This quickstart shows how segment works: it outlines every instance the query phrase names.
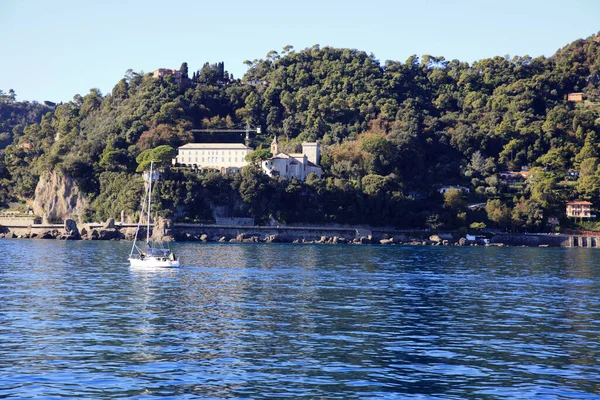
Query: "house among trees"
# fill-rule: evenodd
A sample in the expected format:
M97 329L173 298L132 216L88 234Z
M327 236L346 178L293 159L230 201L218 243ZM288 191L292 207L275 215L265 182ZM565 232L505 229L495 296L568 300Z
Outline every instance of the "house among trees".
M508 183L512 183L521 182L525 181L530 172L526 171L504 171L499 173L500 178L503 182Z
M181 85L183 84L183 74L181 71L164 68L160 68L153 71L153 78L158 79L162 79L166 76L172 76L174 81L178 84Z
M568 170L566 173L566 179L569 180L578 180L580 175L580 172L576 170Z
M438 191L439 193L444 194L449 191L452 190L456 190L465 193L469 193L470 191L470 189L466 187L460 186L442 186Z
M320 178L323 170L318 165L320 158L320 146L319 142L302 142L302 153L297 153L289 154L280 152L279 145L276 137L272 140L271 149L272 156L269 160L262 161L262 170L269 176L278 176L289 179L294 177L300 180L304 181L309 173L314 173Z
M566 214L568 217L587 218L592 218L591 211L591 207L592 203L587 201L569 201L566 206Z
M224 173L231 173L240 172L243 166L249 165L245 158L248 154L252 153L253 149L241 143L189 143L178 148L178 152L176 158L171 161L174 166L182 166L196 168L200 170L212 170Z
M26 141L28 142L24 142L20 144L19 143L19 148L26 150L30 150L32 149L32 145L31 142Z
M582 102L583 100L583 93L569 93L568 96L568 101L571 102Z

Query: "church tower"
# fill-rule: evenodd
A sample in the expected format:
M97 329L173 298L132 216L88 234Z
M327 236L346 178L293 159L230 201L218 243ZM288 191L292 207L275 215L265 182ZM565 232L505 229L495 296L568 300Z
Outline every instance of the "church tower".
M307 160L318 166L320 159L320 144L317 140L317 142L302 142L302 148L303 154L307 156Z
M277 137L275 134L273 141L272 141L270 150L273 156L279 154L279 147L277 139Z

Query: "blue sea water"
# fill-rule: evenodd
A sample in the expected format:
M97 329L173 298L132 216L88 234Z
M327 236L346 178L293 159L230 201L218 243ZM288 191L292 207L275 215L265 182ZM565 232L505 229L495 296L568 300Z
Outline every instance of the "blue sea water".
M126 263L130 242L0 240L0 398L138 398L231 398L242 399L289 398L360 399L600 399L600 252L592 249L367 246L267 244L174 244L174 249L184 262L181 269L133 269Z

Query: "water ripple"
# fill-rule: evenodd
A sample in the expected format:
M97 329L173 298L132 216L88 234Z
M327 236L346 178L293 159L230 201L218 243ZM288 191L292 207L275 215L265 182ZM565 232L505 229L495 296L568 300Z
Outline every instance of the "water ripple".
M540 398L597 399L600 391L599 298L600 280L595 253L584 249L450 248L361 246L297 246L286 244L176 244L176 250L186 262L185 268L160 270L131 268L125 263L129 242L70 242L1 240L0 271L0 398L191 398L464 399Z

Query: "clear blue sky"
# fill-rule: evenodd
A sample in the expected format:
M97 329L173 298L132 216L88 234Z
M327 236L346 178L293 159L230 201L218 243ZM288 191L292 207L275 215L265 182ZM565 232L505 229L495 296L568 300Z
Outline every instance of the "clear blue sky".
M149 72L159 67L178 68L186 60L192 72L207 62L225 61L225 68L239 78L246 70L243 60L262 58L271 50L279 51L288 44L299 50L315 45L353 48L374 54L382 63L387 59L404 61L412 54L426 54L470 62L498 55L550 56L558 49L579 38L585 38L600 31L600 0L381 0L377 1L307 0L292 2L269 0L194 1L116 0L93 1L77 0L0 0L0 89L6 92L11 88L16 91L18 100L70 101L76 93L84 95L94 86L107 94L128 69Z

